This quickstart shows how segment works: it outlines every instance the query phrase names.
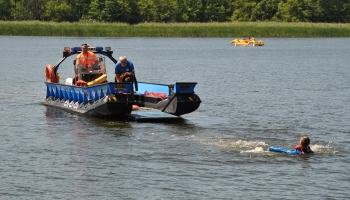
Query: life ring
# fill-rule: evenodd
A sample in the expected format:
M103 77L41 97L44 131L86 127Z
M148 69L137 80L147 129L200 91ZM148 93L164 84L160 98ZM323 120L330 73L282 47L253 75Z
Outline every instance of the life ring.
M133 82L133 74L130 72L126 72L122 74L121 74L119 79L122 80L119 82Z
M45 73L46 78L46 82L56 83L56 76L54 68L51 64L47 64L46 66Z

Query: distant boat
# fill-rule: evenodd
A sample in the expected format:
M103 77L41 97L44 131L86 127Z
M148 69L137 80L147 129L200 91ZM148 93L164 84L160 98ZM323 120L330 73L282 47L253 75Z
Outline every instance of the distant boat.
M246 38L242 39L236 39L232 40L230 44L234 46L263 46L264 44L265 43L261 40L257 41L254 39L249 39Z

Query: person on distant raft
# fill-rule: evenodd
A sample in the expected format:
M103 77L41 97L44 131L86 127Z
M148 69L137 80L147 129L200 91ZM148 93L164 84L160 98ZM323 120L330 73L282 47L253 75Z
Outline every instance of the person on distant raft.
M309 137L305 136L302 136L300 139L300 143L297 145L292 149L291 148L292 152L294 150L299 150L301 155L302 154L314 153L310 148L309 143L310 145L310 141Z
M132 62L128 60L126 56L120 56L118 61L115 66L115 81L118 82L124 82L121 79L121 75L124 73L128 73L126 72L133 74L130 76L134 76L135 74L134 66Z

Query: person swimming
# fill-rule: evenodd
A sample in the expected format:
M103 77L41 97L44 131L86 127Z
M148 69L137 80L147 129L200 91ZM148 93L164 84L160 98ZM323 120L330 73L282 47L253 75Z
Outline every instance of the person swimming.
M314 153L311 149L309 145L310 144L310 140L309 137L305 136L302 136L300 139L300 140L299 144L295 146L295 147L291 149L291 151L298 150L299 150L301 155L302 154Z

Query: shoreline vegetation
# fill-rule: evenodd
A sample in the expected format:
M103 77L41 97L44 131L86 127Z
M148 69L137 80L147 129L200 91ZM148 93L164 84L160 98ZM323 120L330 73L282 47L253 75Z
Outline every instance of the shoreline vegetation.
M130 25L125 23L112 23L90 22L77 22L73 23L63 22L59 23L55 22L25 21L0 21L0 35L5 36L59 36L82 37L207 37L236 38L253 36L257 38L303 38L326 37L350 37L350 24L346 23L302 23L270 22L239 22L219 23L215 22L209 23L142 23L134 25Z

